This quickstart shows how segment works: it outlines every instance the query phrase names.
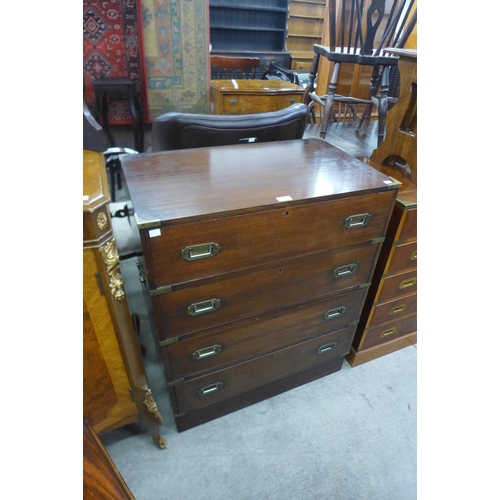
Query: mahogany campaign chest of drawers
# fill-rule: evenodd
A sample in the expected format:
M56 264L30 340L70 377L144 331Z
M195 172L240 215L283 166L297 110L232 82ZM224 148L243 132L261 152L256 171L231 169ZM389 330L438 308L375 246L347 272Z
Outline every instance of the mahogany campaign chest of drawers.
M387 167L376 167L385 172L390 172L402 183L389 224L386 240L383 245L359 324L358 324L351 351L347 358L350 365L355 366L416 343L417 338L417 186Z
M338 370L349 350L397 195L400 183L368 166L319 139L308 139L204 148L125 156L122 165L141 238L147 284L160 354L164 364L171 404L179 432Z

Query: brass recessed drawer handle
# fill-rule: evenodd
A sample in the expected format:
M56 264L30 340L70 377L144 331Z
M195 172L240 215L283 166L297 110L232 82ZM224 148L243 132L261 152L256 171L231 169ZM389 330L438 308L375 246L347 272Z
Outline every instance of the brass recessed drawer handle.
M295 104L296 100L296 98L292 97L291 99L290 97L290 102L291 104Z
M355 273L357 269L357 265L356 263L352 263L347 265L341 266L335 269L333 273L333 277L336 278L340 278L349 275L351 275Z
M391 315L396 314L402 312L406 308L406 304L400 304L402 305L395 306L390 310L389 314Z
M417 250L415 250L411 253L410 258L410 260L417 260Z
M212 257L216 255L220 252L220 247L218 243L213 242L197 245L185 247L182 251L182 259L187 262L197 260L208 258Z
M399 284L399 288L402 289L408 288L415 285L417 281L417 278L415 277L412 278L404 280Z
M381 338L383 338L385 337L396 333L398 328L397 327L393 327L387 330L384 330L380 335Z
M198 394L202 396L210 394L215 392L223 388L223 382L216 382L216 383L208 385L197 390Z
M197 351L193 352L192 356L194 360L199 360L216 355L221 352L221 345L217 344L212 346L196 350Z
M220 299L209 299L211 300L191 304L188 308L188 313L190 316L194 316L202 314L216 311L220 306Z
M328 311L324 313L324 320L328 320L342 315L345 311L346 309L345 305L337 308L329 310Z
M345 219L344 224L344 228L348 229L367 226L370 222L371 216L368 212L363 214L359 214L350 216Z
M333 349L337 346L337 342L333 342L320 346L317 350L317 354L322 354Z
M237 103L238 102L236 98L235 100L234 98L229 101L230 105L235 106Z

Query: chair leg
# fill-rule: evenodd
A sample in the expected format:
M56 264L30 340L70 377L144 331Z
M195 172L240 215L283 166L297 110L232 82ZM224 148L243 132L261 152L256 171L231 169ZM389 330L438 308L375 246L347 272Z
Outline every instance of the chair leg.
M108 107L107 94L105 91L102 95L102 104L101 106L104 125L104 128L108 136L111 146L116 146L110 127L108 112Z
M376 65L373 70L371 80L369 93L368 98L369 100L376 95L378 89L380 84L381 68ZM355 129L356 134L357 132L358 134L364 122L365 124L365 130L369 122L373 108L373 104L366 104L363 109L363 111ZM365 120L367 120L366 124Z
M320 137L324 139L326 136L328 125L331 119L334 114L334 110L335 92L337 87L340 67L340 62L335 62L331 78L328 89L328 94L326 99L324 113L320 129Z
M313 59L308 77L309 77L309 81L304 92L303 102L307 105L311 102L310 93L314 92L314 86L318 69L320 55L315 52Z
M114 202L115 202L115 175L113 165L111 164L109 169L111 185L111 201Z
M118 157L111 156L113 157L108 158L107 162L107 168L109 172L110 181L111 201L115 203L116 181L118 181L118 189L121 189L121 180L120 165L120 161Z
M377 143L377 147L379 147L383 141L385 137L385 129L386 119L388 108L389 77L390 67L385 67L383 70L381 79L380 92L381 93L378 106L378 124Z

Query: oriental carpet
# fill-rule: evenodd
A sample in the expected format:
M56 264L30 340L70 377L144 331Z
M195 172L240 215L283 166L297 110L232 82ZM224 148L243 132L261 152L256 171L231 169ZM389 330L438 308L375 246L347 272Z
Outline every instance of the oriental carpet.
M94 105L94 94L91 82L95 79L103 77L127 77L135 80L140 104L144 114L145 123L149 121L149 107L147 102L146 79L144 60L141 6L141 0L83 0L83 57L84 97L91 110ZM109 118L111 124L127 124L132 123L128 104L126 99L111 99L109 103Z

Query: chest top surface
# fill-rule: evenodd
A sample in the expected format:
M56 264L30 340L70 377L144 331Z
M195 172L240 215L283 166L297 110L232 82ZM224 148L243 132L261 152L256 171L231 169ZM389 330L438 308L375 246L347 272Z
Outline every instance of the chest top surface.
M166 225L201 220L216 216L236 215L271 208L299 205L305 202L317 202L385 191L399 186L398 182L322 140L316 139L235 145L123 156L122 165L139 226Z

